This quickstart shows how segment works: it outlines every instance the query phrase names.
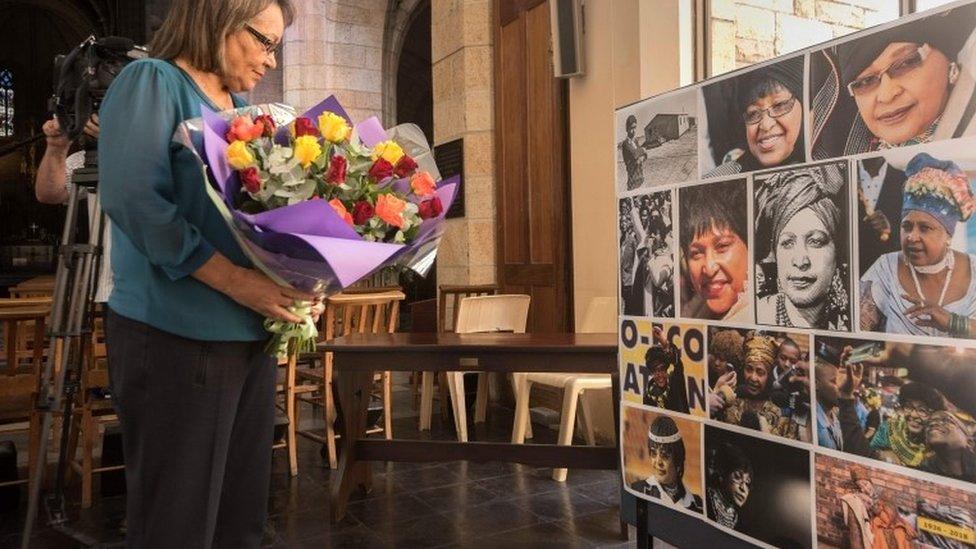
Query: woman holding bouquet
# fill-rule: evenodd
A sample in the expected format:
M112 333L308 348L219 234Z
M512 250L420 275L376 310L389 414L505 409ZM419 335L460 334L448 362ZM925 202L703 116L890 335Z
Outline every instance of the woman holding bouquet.
M266 515L273 431L275 374L274 361L263 349L268 337L261 323L266 316L297 323L301 320L286 309L295 299L310 300L315 296L280 287L252 267L206 193L193 152L170 141L180 122L201 116L201 103L216 112L246 105L237 94L252 89L268 69L274 68L285 27L295 16L289 0L174 0L169 14L150 45L151 58L130 63L116 78L101 106L101 190L103 206L112 221L115 287L110 299L107 331L113 399L122 424L127 480L127 543L129 547L259 547Z

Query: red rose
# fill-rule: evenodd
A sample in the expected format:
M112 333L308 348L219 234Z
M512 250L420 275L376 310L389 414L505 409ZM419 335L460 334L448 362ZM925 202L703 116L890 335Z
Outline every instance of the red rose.
M392 176L394 172L394 166L388 161L379 157L370 169L368 174L371 179L376 182L380 182Z
M368 201L359 201L354 206L352 214L355 225L363 225L373 217L375 213L373 206Z
M415 160L408 155L404 154L396 164L394 174L399 178L411 176L418 166Z
M239 172L240 179L247 192L254 194L259 192L261 189L261 182L257 168L251 166Z
M443 211L443 206L440 198L436 196L419 204L419 214L422 219L430 219L439 216Z
M334 185L339 185L345 182L347 171L347 161L345 157L338 155L334 155L330 161L328 170L325 176L326 183L327 182Z
M254 120L255 124L261 123L263 126L263 131L262 136L271 138L274 137L276 126L273 118L269 115L265 114L257 115Z
M295 119L293 128L294 136L295 138L308 135L318 137L319 133L317 128L309 118L303 117L299 117Z

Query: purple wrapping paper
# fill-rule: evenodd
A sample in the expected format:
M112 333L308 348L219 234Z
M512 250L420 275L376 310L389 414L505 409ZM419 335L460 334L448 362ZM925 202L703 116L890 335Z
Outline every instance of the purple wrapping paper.
M242 112L252 113L257 109L276 113L276 143L287 143L288 125L294 117L283 117L281 105L269 105L216 113L202 107L202 118L185 122L174 138L195 151L202 167L209 173L208 193L254 264L274 279L304 291L336 293L386 266L396 265L413 269L425 276L445 227L445 215L455 197L459 177L453 177L438 183L436 193L445 210L440 216L423 221L415 239L407 245L364 241L324 200L312 200L257 214L248 214L234 209L234 197L241 191L237 172L231 168L226 160L228 121ZM387 133L374 116L356 125L356 132L365 145L370 146L387 139ZM350 119L333 95L301 115L317 123L318 116L328 110ZM409 180L401 179L390 183L399 192L409 191ZM202 151L193 146L192 135L202 134Z

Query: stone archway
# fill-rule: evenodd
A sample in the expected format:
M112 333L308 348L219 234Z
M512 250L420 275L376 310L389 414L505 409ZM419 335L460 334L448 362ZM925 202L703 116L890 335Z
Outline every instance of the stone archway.
M382 88L383 104L383 121L385 125L393 125L396 121L397 107L397 74L404 43L411 25L424 8L429 8L430 0L390 0L387 7L383 43L383 84ZM432 134L427 137L432 140Z

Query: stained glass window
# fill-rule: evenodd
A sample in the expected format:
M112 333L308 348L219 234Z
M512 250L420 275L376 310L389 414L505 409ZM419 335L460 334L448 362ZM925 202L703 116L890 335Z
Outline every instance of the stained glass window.
M0 68L0 137L11 137L14 133L14 99L13 76L12 72L8 69Z

